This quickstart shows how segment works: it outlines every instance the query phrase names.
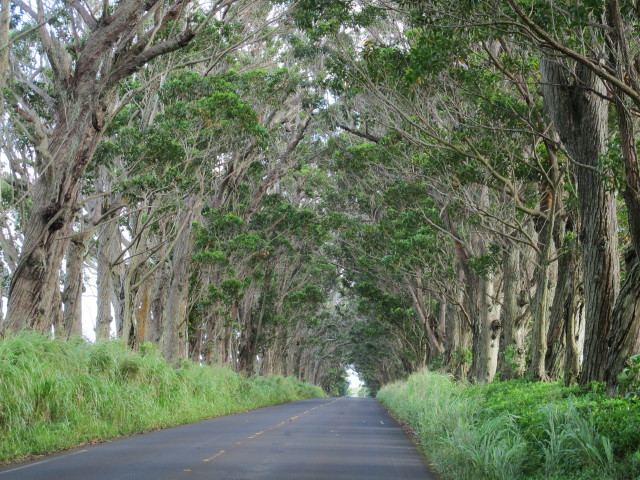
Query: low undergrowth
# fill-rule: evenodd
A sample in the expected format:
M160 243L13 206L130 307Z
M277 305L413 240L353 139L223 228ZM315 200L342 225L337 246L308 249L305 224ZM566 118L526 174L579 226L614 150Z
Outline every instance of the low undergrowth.
M187 362L177 369L165 362L150 343L137 354L117 341L92 344L80 339L60 342L34 332L0 340L0 462L11 461L25 456L63 449L76 445L147 430L172 426L245 410L306 398L324 396L320 388L301 383L293 378L277 377L246 379L226 368L202 366Z
M408 423L418 436L429 460L445 480L537 480L541 479L610 480L640 480L640 401L636 398L612 398L605 395L603 385L593 384L586 388L574 387L566 388L558 383L531 382L519 380L472 386L454 382L450 376L424 371L412 375L407 381L385 386L377 396L400 419Z

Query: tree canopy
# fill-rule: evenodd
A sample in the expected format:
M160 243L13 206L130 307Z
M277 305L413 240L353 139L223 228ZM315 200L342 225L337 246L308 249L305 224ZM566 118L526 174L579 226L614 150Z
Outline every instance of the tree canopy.
M426 365L481 383L527 375L536 380L564 378L565 383L603 381L612 395L636 388L628 359L640 351L640 188L636 127L640 105L639 11L633 4L616 0L543 2L537 0L425 2L361 0L289 0L1 1L0 6L0 58L2 142L0 257L3 273L2 334L30 329L66 337L82 333L82 295L88 283L97 283L96 338L120 337L135 350L152 341L173 364L185 359L230 366L247 375L284 373L344 394L348 365L360 373L371 392Z

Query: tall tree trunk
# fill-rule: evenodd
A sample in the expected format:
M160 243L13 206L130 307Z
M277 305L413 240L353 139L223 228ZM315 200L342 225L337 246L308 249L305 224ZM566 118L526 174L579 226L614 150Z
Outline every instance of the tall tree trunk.
M545 361L547 374L552 379L557 379L564 368L567 347L566 340L567 335L565 331L567 324L566 318L567 314L567 305L575 300L571 298L575 291L573 279L575 270L578 265L576 257L577 253L576 248L569 248L573 241L564 244L566 229L563 222L558 222L555 234L555 242L559 247L558 272L556 286L550 313L549 327L547 333L547 349Z
M256 357L258 353L259 341L262 329L269 293L273 279L273 270L268 270L261 288L257 291L259 295L257 303L254 309L249 295L245 295L245 299L243 307L240 311L241 318L245 318L241 323L244 327L239 339L238 358L238 369L243 375L250 376L254 375Z
M6 329L16 331L26 327L38 331L47 331L61 307L54 302L55 291L59 289L59 273L63 257L69 241L70 224L78 208L76 204L83 171L96 149L102 129L94 127L94 118L101 124L105 109L79 102L75 107L75 115L60 121L52 136L45 157L41 153L39 161L43 167L34 189L32 213L25 229L24 242L18 265L10 286Z
M88 242L92 232L89 230L75 235L71 240L67 254L65 288L62 297L64 305L63 323L66 338L82 335L82 310L83 276L83 270L84 260Z
M480 286L479 291L480 299L477 324L478 328L477 337L474 341L473 360L470 376L480 383L488 383L493 381L497 368L499 346L502 327L500 320L500 304L495 300L494 276L490 274L485 278L480 279Z
M97 339L109 339L111 334L111 325L114 319L112 312L112 300L115 294L114 276L123 277L123 265L113 265L121 254L121 241L119 227L116 220L117 212L122 204L120 196L112 194L105 198L100 206L100 220L101 224L97 225L96 232L97 294L97 311L95 333ZM113 182L112 175L104 165L99 165L96 183L96 191L102 193L111 191Z
M405 290L410 296L413 308L417 316L420 323L424 329L428 340L430 350L432 355L439 355L444 352L444 348L429 324L428 316L422 296L422 292L419 286L419 280L411 279L407 276L405 276L404 281Z
M606 151L608 111L604 83L583 65L576 65L574 75L556 61L543 58L541 64L545 107L552 117L561 139L576 164L575 172L577 180L582 231L580 235L583 247L584 289L586 309L586 333L583 368L580 378L581 385L594 380L603 381L607 352L606 339L611 327L614 307L619 290L619 266L617 242L617 224L614 195L606 190L597 168L599 160Z
M162 351L168 362L175 363L181 359L186 359L188 354L187 348L188 342L188 326L187 311L189 274L194 243L192 233L193 220L199 213L202 204L192 201L190 208L190 218L178 234L178 239L175 245L171 261L171 277L169 281L167 301L164 308L162 326L163 326Z
M565 319L565 345L566 349L564 371L564 382L567 387L572 384L578 379L580 364L580 348L578 343L579 337L579 318L582 307L580 288L580 270L578 269L579 259L579 255L577 241L573 238L566 247L568 256L572 263L566 266L570 271L570 288L571 292L567 295L564 315Z
M505 251L503 257L503 272L504 287L503 310L503 332L504 344L502 348L502 358L500 378L505 380L522 377L525 370L525 335L526 331L524 317L520 315L519 299L521 270L520 265L520 254L516 246L510 245Z
M473 295L470 291L473 272L469 268L467 250L460 240L455 239L454 243L456 274L456 282L454 286L454 303L450 304L447 314L447 327L445 345L447 370L459 379L466 378L471 366L470 351L472 343L472 312L471 299ZM451 232L455 232L456 228L446 215L445 220Z
M0 99L2 100L0 103L0 118L4 118L4 100L3 96L6 83L9 59L9 41L10 19L10 0L1 0L0 3Z
M143 342L151 342L156 345L160 346L162 342L163 328L163 316L165 311L166 303L169 294L170 276L171 278L170 264L159 269L155 276L152 289L153 294L152 304L146 332L144 338Z
M500 303L496 297L494 282L494 274L490 272L482 277L475 272L470 272L469 283L473 315L472 364L469 376L481 383L491 382L496 372L500 337L502 326L500 320ZM478 233L472 233L470 242L479 254L486 253L487 247L485 242ZM479 202L482 208L489 210L490 201L488 187L481 185L479 195Z
M634 131L634 118L631 114L632 105L623 92L614 86L613 93L620 134L621 146L624 162L626 183L623 195L627 208L632 249L626 253L626 278L615 307L611 328L607 342L609 349L605 373L608 394L616 393L618 382L617 378L629 356L636 354L640 351L640 279L638 255L640 255L640 179L636 141ZM615 0L608 0L607 5L607 18L611 31L611 63L615 68L617 77L631 83L636 90L640 87L640 80L626 40L619 2Z
M609 335L608 344L611 352L606 364L607 390L609 394L617 393L618 382L617 377L621 372L630 356L640 352L640 323L637 319L640 315L640 270L640 263L635 249L629 249L626 256L627 270L627 277L617 302L613 322L614 327Z

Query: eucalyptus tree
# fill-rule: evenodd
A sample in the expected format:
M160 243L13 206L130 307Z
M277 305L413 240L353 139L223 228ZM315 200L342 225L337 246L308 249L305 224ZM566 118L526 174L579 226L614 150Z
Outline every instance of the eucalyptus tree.
M617 376L628 356L640 349L640 320L636 313L638 284L637 269L634 258L638 248L639 203L638 164L634 135L635 110L639 104L638 72L634 62L635 40L633 31L638 22L638 12L628 4L616 1L548 4L532 1L532 10L510 0L507 9L500 10L511 26L517 24L522 37L539 47L548 59L542 64L550 82L546 87L548 104L562 139L576 163L583 228L587 333L584 371L580 378L581 383L606 379L611 393L615 390ZM622 295L616 300L618 289L618 267L615 211L612 200L612 188L620 187L627 207L631 246ZM608 113L612 106L616 113L615 132L607 139ZM595 133L583 142L577 137L586 124ZM490 1L489 8L495 9L496 5ZM625 175L615 175L623 169Z
M615 388L616 376L629 354L638 350L637 292L634 253L629 254L623 294L616 303L620 277L615 199L615 190L622 186L628 213L632 247L637 211L638 170L634 134L634 110L638 100L632 31L638 20L636 11L616 1L583 3L505 2L450 3L445 10L435 3L413 9L411 4L399 3L399 10L414 29L407 31L408 43L388 30L371 30L359 63L350 61L352 75L345 84L360 82L370 99L375 95L399 119L391 123L407 139L429 150L435 143L477 163L492 179L484 185L501 185L519 212L534 217L538 236L530 243L539 256L534 307L536 319L531 352L530 373L540 379L546 376L546 366L557 371L559 318L564 317L568 349L566 370L575 373L578 346L575 342L575 315L579 310L577 278L569 272L578 259L573 237L575 231L581 241L585 290L586 340L584 369L579 381L608 379L610 392ZM532 174L522 170L522 162L504 162L496 150L489 152L478 129L487 127L511 134L512 141L527 136L529 147L516 147ZM524 188L539 180L538 209L514 188L518 180L525 180ZM554 261L559 258L559 285L555 292L548 287ZM567 211L575 180L580 218ZM390 82L383 77L401 71L409 94L399 95L399 77ZM438 101L434 92L421 98L437 100L419 102L416 92L446 90L446 99ZM504 81L487 91L487 78L499 72ZM485 74L475 77L476 86L460 81L462 77L479 71ZM435 105L422 120L416 105ZM526 113L512 101L514 92L530 113ZM523 52L524 64L514 61L513 50ZM502 111L506 113L525 129L503 120ZM610 124L609 107L615 107L617 122ZM366 57L379 60L367 71ZM449 115L448 130L443 130L442 117ZM563 156L575 165L571 176ZM348 129L356 134L364 133L351 125ZM616 172L625 169L624 182ZM346 42L340 51L350 52ZM489 105L492 111L483 110L482 105ZM460 14L453 20L452 9ZM538 80L532 75L539 68ZM539 107L544 98L544 113Z

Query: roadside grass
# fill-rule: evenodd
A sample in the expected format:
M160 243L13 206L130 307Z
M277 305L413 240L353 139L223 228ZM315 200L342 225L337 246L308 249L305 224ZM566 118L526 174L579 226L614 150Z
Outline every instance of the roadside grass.
M607 480L640 480L640 401L636 399L610 398L605 394L603 385L593 384L584 389L577 386L567 388L559 383L529 382L523 379L473 386L454 381L450 376L424 370L409 377L407 381L389 385L380 390L377 397L401 420L405 422L415 431L429 460L444 480L540 480L544 479Z
M320 388L302 383L293 378L275 377L247 379L226 368L202 366L187 361L177 369L168 364L151 344L146 344L140 353L133 352L118 341L89 343L79 338L68 341L53 340L40 334L27 332L0 340L0 464L27 456L59 450L82 444L148 430L167 427L251 409L307 398L325 396Z

